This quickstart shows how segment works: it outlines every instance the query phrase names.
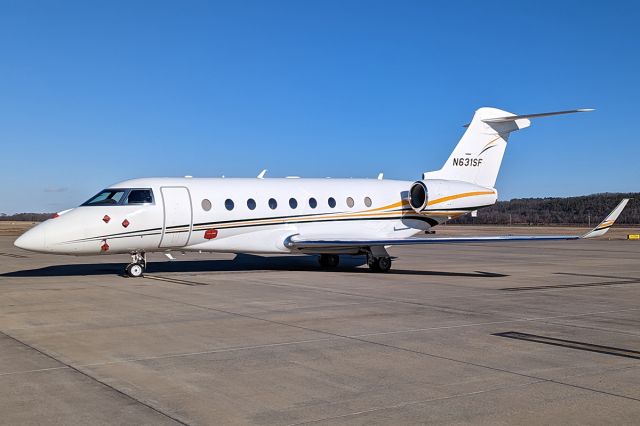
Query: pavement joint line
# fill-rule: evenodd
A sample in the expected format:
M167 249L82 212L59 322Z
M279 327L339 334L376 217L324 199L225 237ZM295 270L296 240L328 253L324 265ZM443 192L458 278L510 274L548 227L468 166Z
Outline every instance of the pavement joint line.
M320 287L301 285L275 284L269 284L253 281L255 280L246 280L246 282L250 282L256 285L291 288L326 293L339 294L344 295L382 300L392 303L398 303L424 307L451 311L452 308L440 305L429 304L425 303L413 302L400 299L393 299L374 296L364 295L356 293L343 292ZM519 292L505 291L499 289L487 289L490 290L495 290L495 293L489 295L479 296L484 301L498 300L520 296ZM442 299L468 298L468 295L460 295L456 296L447 296ZM484 314L474 311L459 311L468 314ZM530 290L525 293L532 293L539 290ZM458 288L465 288L465 286L454 286ZM549 288L539 289L543 291L549 290ZM551 290L561 290L564 288L557 288ZM583 291L582 295L586 294ZM513 318L508 316L508 318Z
M335 294L379 300L394 303L405 304L413 306L417 306L434 309L446 312L453 312L463 314L471 314L482 315L484 314L475 311L471 311L456 309L450 307L430 304L421 302L414 302L406 300L381 297L379 296L373 296L325 289L320 287L301 285L275 284L258 283L252 280L245 280L256 285L291 288L318 292Z
M432 305L427 303L415 302L404 300L387 298L376 296L365 295L354 293L343 292L332 290L328 290L320 287L316 287L301 285L273 284L268 284L249 279L242 281L250 284L262 286L284 288L292 288L302 290L343 295L354 297L377 300L386 302L404 304L434 309L446 312L452 312L460 314L464 314L487 315L485 314L473 311L465 311L445 306ZM198 286L206 286L206 284L198 284ZM112 287L100 286L104 288L114 288ZM508 318L515 318L504 315ZM192 305L196 307L200 305Z
M591 352L640 360L640 351L630 349L598 344L585 341L562 339L549 336L533 334L516 331L510 331L506 332L492 333L493 336L508 338L533 343L543 344L561 347L569 349Z
M369 414L374 412L406 407L412 405L427 404L427 403L467 397L503 390L530 386L531 385L547 382L547 380L535 380L530 382L487 389L471 392L447 396L414 401L408 401L382 407L373 407L369 409L348 413L341 415L309 420L290 424L286 426L298 426L331 420L335 420L349 417L353 417L365 414Z
M607 278L623 280L639 280L640 278L640 277L625 277L606 275L585 274L583 273L560 272L559 272L555 272L554 275L563 275L583 277L602 278Z
M557 290L578 288L597 287L619 285L637 284L640 283L639 279L628 280L630 279L623 279L625 280L582 283L564 284L551 285L533 286L509 287L497 289L501 291L512 292L529 292L538 291Z
M87 378L113 391L122 396L148 408L164 417L184 426L190 426L188 423L160 410L149 403L135 397L103 381L83 370L59 359L48 353L13 336L4 331L0 331L0 334L3 335L19 344L37 352L61 364L67 368L78 373Z
M55 370L69 369L71 367L65 366L61 366L57 367L53 367L38 369L26 370L10 372L0 373L0 377L8 376L12 375L25 374L33 373L44 372Z
M303 286L294 286L283 284L275 284L272 286L280 286L292 288L312 289L320 292L324 292L342 294L353 296L366 297L373 298L392 303L405 303L443 311L449 312L453 309L446 306L411 302L395 299L381 298L374 296L361 295L352 293L340 292L330 290L326 290L319 287ZM504 322L519 321L530 321L546 319L564 318L566 315L550 317L530 318L524 318L524 319L501 314L491 313L494 315L501 315L510 319ZM637 310L640 308L632 308L630 309L583 314L577 314L578 316L629 311ZM461 311L462 314L487 315L487 313L474 311ZM501 299L504 297L492 297L488 300ZM454 296L451 298L458 297L469 297L467 296ZM512 297L512 294L504 294L507 296ZM270 284L263 284L268 286ZM410 332L411 330L405 331ZM258 285L262 284L256 283Z
M186 302L177 301L158 296L146 295L150 297L162 300L168 300L184 304L226 313L228 314L281 325L313 332L316 333L325 334L361 342L367 344L375 345L389 349L415 354L421 356L425 356L448 361L465 365L475 366L476 367L532 379L537 380L543 380L567 386L587 390L594 392L640 402L640 399L627 396L585 387L570 384L554 380L547 379L527 374L500 368L462 360L430 353L368 340L332 332L310 328L278 321L271 320L251 315L238 313L199 305ZM133 293L140 294L136 292L128 292ZM126 290L121 290L127 292Z
M337 416L321 418L290 424L287 426L297 426L316 423L331 420L335 420L348 417L352 417L379 411L383 411L391 409L407 407L413 405L426 404L444 400L469 397L481 394L499 391L503 390L520 388L542 383L551 383L565 385L567 384L546 379L540 379L525 383L510 385L466 393L453 395L445 397L435 398L423 400L405 402L383 407L374 407L370 409L345 414ZM638 365L629 365L617 368L605 369L608 372L634 368L638 368ZM575 378L587 376L600 373L594 373L590 372L569 376L565 376L565 378ZM588 388L577 387L584 390L594 391Z
M516 322L537 321L536 317L531 319L526 319L488 322L426 328L362 334L341 336L286 342L258 345L232 347L213 349L209 351L202 351L186 353L171 354L148 357L133 358L107 362L97 363L83 364L82 367L90 367L108 365L131 362L140 362L152 360L193 356L219 353L275 347L335 340L355 338L371 337L389 335L437 330L469 327L511 323ZM590 315L592 314L576 314L560 316L563 318ZM608 311L606 312L598 312L593 314L609 313L621 311ZM639 308L631 310L639 310Z
M222 353L247 350L272 348L273 347L279 347L296 345L301 344L312 343L344 339L345 338L333 337L327 337L325 338L311 339L296 341L246 346L229 347L225 348L214 349L207 351L202 351L187 353L183 353L162 355L145 357L125 359L121 360L107 362L83 364L82 367L91 367L113 365L123 363L131 363L175 358Z
M517 318L509 320L485 322L447 326L442 326L425 328L401 330L387 332L371 333L353 336L354 337L365 337L383 335L419 332L444 329L459 328L478 326L500 324L504 324L518 322L546 322L543 320L580 317L605 314L610 313L615 313L640 310L640 308L632 308L628 309L609 311L604 311L588 313L563 315L548 317ZM559 326L564 324L555 324Z
M633 336L640 336L640 333L634 333L620 330L616 330L607 328L595 327L586 326L574 324L568 324L560 323L549 321L539 321L545 324L547 324L566 327L577 328L592 330L601 331L611 333L615 333Z

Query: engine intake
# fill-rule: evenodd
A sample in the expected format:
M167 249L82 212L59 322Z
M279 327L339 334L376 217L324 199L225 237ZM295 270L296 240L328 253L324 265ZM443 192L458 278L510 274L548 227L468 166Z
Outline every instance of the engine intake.
M424 210L427 206L428 200L428 190L425 184L421 181L416 181L411 187L409 193L409 202L411 206L416 212L420 212Z

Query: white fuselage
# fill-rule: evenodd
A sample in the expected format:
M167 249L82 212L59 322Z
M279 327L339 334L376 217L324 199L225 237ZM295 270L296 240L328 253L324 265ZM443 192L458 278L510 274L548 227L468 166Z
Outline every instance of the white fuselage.
M173 250L186 251L267 253L287 253L292 251L284 245L287 238L297 235L310 236L334 236L358 238L406 238L480 207L495 203L497 196L495 189L457 181L433 180L425 182L429 192L425 209L417 211L408 204L408 194L413 181L365 179L303 179L295 178L273 179L243 178L146 178L124 181L108 187L129 191L133 189L151 189L154 200L143 204L85 205L68 210L28 231L15 244L32 251L78 255L169 251Z

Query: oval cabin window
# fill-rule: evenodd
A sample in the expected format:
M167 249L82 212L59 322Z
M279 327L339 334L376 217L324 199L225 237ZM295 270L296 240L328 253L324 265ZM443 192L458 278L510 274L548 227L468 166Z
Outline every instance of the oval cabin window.
M204 211L210 211L212 207L212 205L211 201L207 199L203 199L201 203L201 206Z
M353 198L349 197L347 197L346 202L349 208L355 207L354 206L354 202Z

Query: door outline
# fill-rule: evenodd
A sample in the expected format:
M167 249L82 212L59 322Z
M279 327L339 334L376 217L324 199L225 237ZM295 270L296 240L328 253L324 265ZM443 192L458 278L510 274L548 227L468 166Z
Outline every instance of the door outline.
M160 186L160 195L162 199L163 213L163 217L162 232L160 241L158 247L163 249L180 248L188 246L190 241L193 229L193 205L191 196L190 191L188 187L184 186L174 185L176 186ZM167 216L166 211L165 197L162 190L166 188L186 189L189 201L190 216L189 223L188 237L184 245L167 247L162 247L165 238L166 226L166 220Z

